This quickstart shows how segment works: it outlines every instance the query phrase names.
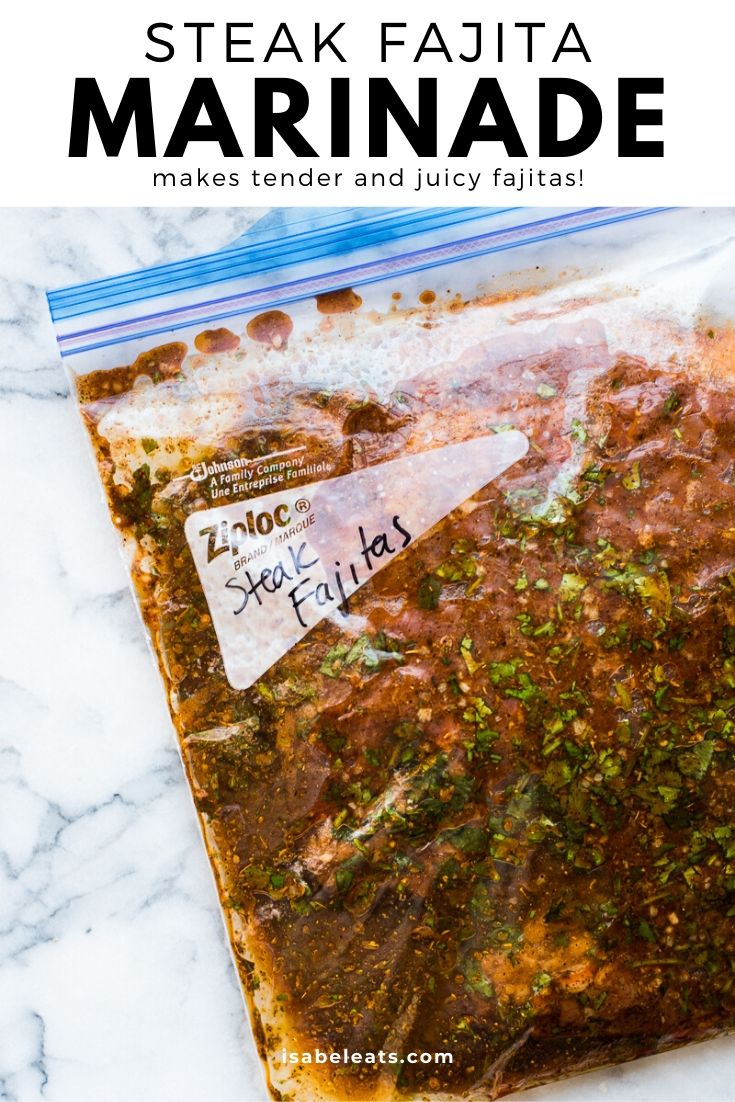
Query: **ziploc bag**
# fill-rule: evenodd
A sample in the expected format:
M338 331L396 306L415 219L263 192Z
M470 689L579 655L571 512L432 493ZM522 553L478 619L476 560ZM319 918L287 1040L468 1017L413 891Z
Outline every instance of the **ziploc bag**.
M735 835L732 806L735 777L735 462L732 271L735 212L727 210L337 210L274 218L222 252L49 294L59 340L167 694L270 1090L281 1099L494 1098L516 1089L726 1032L735 1016Z

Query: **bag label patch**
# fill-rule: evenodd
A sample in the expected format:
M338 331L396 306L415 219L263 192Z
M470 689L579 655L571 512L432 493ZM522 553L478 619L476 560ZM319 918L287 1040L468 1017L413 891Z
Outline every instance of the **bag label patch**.
M359 588L453 510L527 454L528 440L522 432L512 430L388 461L333 478L193 513L186 519L185 532L207 600L230 684L237 689L247 689L326 616L338 619L348 615L349 599Z

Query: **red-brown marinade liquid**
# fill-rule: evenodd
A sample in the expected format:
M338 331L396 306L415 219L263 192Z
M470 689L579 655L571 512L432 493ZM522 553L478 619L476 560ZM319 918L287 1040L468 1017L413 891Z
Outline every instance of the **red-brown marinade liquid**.
M415 378L382 403L363 393L262 383L253 420L201 459L216 462L304 447L311 462L329 456L333 475L471 437L513 425L533 441L526 457L406 550L349 601L361 631L349 638L334 620L324 620L246 692L230 687L182 525L190 511L207 507L206 486L142 463L131 482L118 486L109 449L95 426L118 397L109 372L84 377L79 385L112 511L122 532L155 561L155 574L135 568L135 582L155 645L245 986L255 1005L265 984L278 1011L255 1027L271 1071L281 1049L452 1053L452 1063L307 1067L292 1098L404 1098L470 1091L483 1098L729 1030L735 1017L735 570L735 374L691 365L688 372L572 344L489 368L484 345L440 371ZM247 325L251 338L282 346L291 334L290 320L271 311ZM164 387L184 358L172 344L140 368ZM595 369L570 420L570 380L594 360ZM215 329L213 339L234 348L237 337ZM729 370L733 349L717 352ZM713 354L702 337L701 364Z

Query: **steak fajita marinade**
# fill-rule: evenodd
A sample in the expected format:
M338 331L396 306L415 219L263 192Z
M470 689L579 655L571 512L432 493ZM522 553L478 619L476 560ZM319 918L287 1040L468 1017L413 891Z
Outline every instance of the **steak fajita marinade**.
M522 295L514 307L514 327L490 324L497 298L431 300L409 316L424 345L449 327L461 334L442 359L401 364L391 385L368 386L358 374L319 372L320 340L302 350L309 370L285 370L300 354L289 314L278 310L150 349L129 365L82 374L76 384L111 511L129 554L135 587L157 656L273 1096L284 1099L494 1098L512 1090L723 1032L735 1023L735 723L735 351L729 331L646 322L625 348L585 306L579 317L540 318ZM217 615L226 616L248 659L266 644L245 626L276 584L273 567L258 565L259 539L293 531L292 559L280 558L279 584L293 589L316 554L307 523L315 484L326 502L334 482L383 467L390 518L384 561L351 592L330 589L331 604L245 688L233 685ZM491 477L424 530L412 531L407 511L430 511L439 484L389 465L506 434L525 439L524 452ZM361 297L348 290L332 309L321 302L322 340L342 339L346 363L402 317L336 318L361 308ZM199 513L214 566L228 565L227 608L213 612L187 532ZM399 1054L397 1062L310 1063L314 1051ZM353 522L369 540L370 495L355 492ZM281 486L301 493L275 518L270 498ZM205 519L219 507L237 509L237 530ZM450 1053L451 1063L408 1063L410 1052ZM281 1060L284 1050L306 1055L296 1066Z

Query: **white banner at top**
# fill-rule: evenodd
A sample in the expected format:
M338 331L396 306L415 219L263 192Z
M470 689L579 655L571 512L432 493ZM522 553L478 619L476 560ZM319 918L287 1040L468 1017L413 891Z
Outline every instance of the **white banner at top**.
M0 178L0 203L7 205L447 205L719 205L733 202L729 132L734 8L708 0L691 7L619 0L615 5L555 2L397 3L380 0L357 6L326 0L309 5L288 0L273 5L182 0L159 3L137 0L103 9L91 0L68 0L62 5L6 4L0 72L0 122L4 168Z

